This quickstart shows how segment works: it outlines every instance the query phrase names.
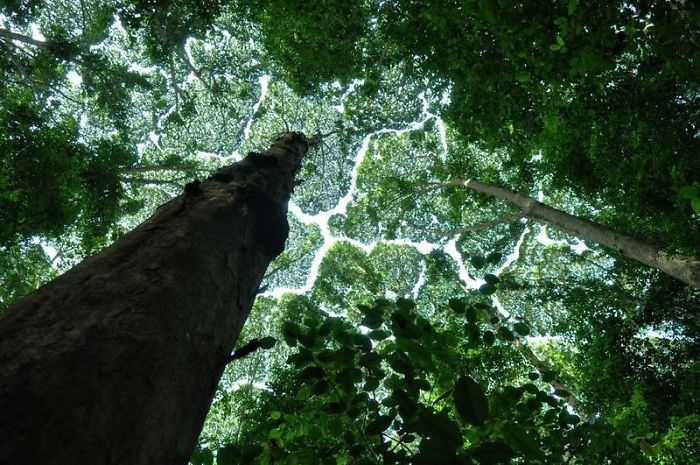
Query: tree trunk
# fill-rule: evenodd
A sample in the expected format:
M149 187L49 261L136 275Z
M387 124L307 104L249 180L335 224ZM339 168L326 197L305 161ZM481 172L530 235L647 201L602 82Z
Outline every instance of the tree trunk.
M223 169L204 182L189 183L184 194L161 206L151 218L97 255L90 258L9 308L0 318L0 464L121 464L165 465L186 464L195 445L219 379L253 303L259 285L269 262L283 250L288 233L287 204L298 167L310 144L303 134L289 133L279 137L265 154L250 153L244 160Z
M530 197L512 190L482 183L473 179L464 180L460 179L454 179L447 185L460 186L505 200L521 208L526 217L544 223L562 231L583 239L598 243L613 250L622 255L659 270L671 276L700 289L700 260L690 257L673 254L635 239L631 237L613 232L592 221L583 219L546 205Z

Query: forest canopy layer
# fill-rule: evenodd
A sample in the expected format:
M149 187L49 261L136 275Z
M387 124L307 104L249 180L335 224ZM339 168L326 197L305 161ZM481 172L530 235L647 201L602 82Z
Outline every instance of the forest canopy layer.
M124 235L189 184L266 147L280 135L294 130L323 140L304 160L289 206L290 234L285 251L270 265L239 343L246 353L226 367L191 464L426 464L567 463L656 464L697 463L700 446L700 113L700 7L692 1L421 2L417 1L192 1L0 1L0 306L1 310Z

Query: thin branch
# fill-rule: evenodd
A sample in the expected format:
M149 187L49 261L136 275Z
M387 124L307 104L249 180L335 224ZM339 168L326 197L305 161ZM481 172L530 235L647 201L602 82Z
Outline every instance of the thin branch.
M498 225L518 220L526 216L524 212L518 212L514 213L508 214L496 219L468 226L445 232L441 232L426 228L420 227L412 223L411 226L417 229L429 232L442 237L452 237L461 234L488 229Z
M196 165L183 163L184 164L168 165L141 165L123 169L121 172L125 174L130 173L139 173L163 171L193 172L202 172L207 170L197 167Z
M175 114L179 115L180 104L181 90L177 82L176 74L175 69L175 65L172 52L169 55L169 63L171 82L174 90L175 96Z
M81 34L83 41L84 42L85 42L86 30L87 30L86 23L86 9L84 0L80 0L81 14L81 19L82 27Z
M146 179L142 179L130 178L123 176L119 178L121 182L127 183L135 185L168 185L182 189L183 185L173 180Z
M292 265L305 257L309 255L310 252L315 252L311 249L294 258L290 259L290 261L286 263L280 265L274 268L265 275L263 279L266 280L273 276L276 273L282 270L287 269Z
M50 49L54 44L53 42L47 42L38 40L28 36L13 32L7 29L0 28L0 37L6 40L6 42L13 41L17 41L34 46L42 48Z

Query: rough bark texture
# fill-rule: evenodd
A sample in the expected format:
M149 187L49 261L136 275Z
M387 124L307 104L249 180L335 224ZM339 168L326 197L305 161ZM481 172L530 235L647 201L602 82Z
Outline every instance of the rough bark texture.
M671 276L700 289L700 261L692 257L672 254L628 236L613 232L592 221L583 219L546 205L532 198L512 190L482 183L473 179L465 180L456 179L450 182L451 185L456 185L499 198L520 207L526 217L546 224L580 238L598 243L613 250L622 255L659 270Z
M302 134L291 133L280 136L265 154L251 153L242 161L219 171L205 182L188 184L185 193L160 207L152 217L104 251L88 259L0 314L0 465L26 464L128 464L159 465L186 464L199 434L218 381L254 301L255 294L269 262L283 250L288 231L286 212L294 176L310 144Z

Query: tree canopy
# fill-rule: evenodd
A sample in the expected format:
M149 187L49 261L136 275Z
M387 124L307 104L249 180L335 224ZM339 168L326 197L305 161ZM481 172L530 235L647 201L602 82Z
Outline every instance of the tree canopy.
M448 184L460 178L512 189L552 207L665 251L671 257L700 257L700 6L691 1L549 2L287 1L82 1L0 2L0 309L7 306L135 226L189 182L204 177L289 130L322 136L324 144L306 158L289 209L291 231L286 250L269 268L241 342L256 341L227 366L191 464L560 463L669 464L698 462L700 417L700 290L610 249L539 221L502 199Z

